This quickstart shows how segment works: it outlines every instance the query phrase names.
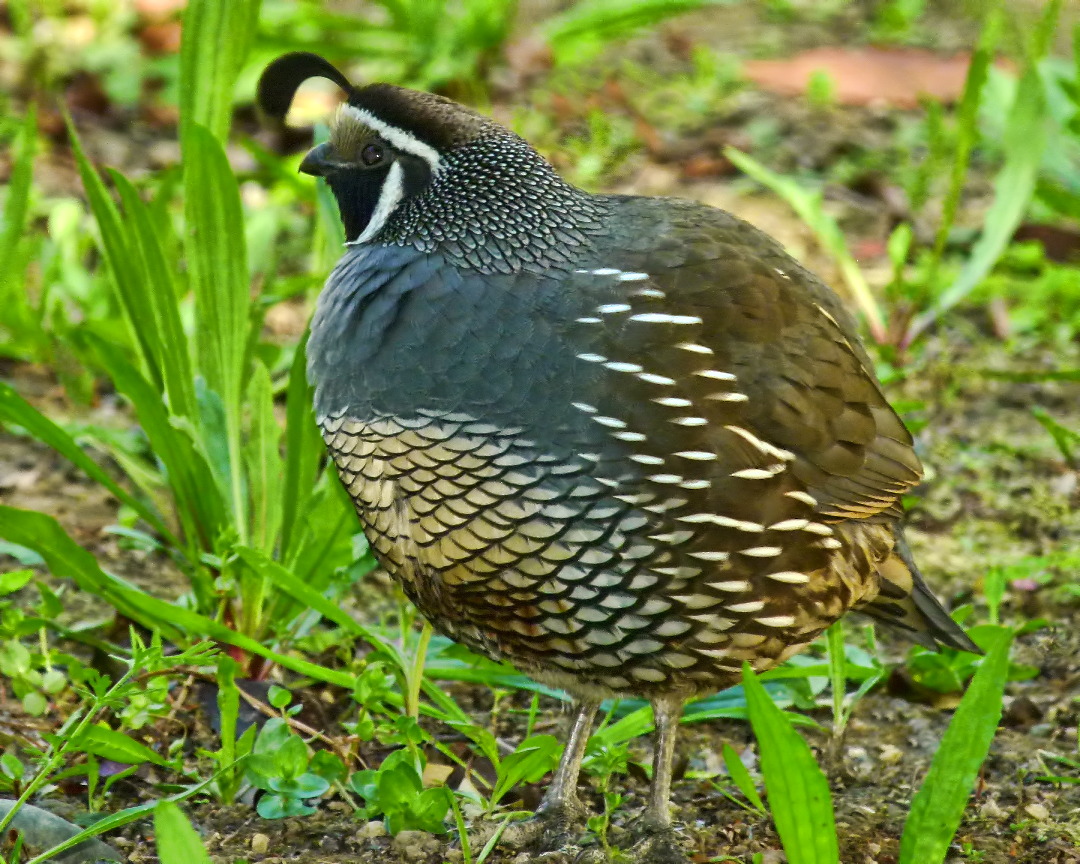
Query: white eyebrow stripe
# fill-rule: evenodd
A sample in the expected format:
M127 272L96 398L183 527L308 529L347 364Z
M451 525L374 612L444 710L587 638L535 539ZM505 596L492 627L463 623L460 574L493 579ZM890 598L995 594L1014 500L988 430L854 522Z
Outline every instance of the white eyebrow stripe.
M403 199L404 193L404 173L400 163L396 161L391 164L379 195L376 207L363 232L355 240L349 241L344 245L358 245L368 241L383 228L387 220Z
M374 130L395 148L425 160L428 164L433 176L439 175L442 165L441 158L437 150L402 129L395 127L376 117L367 110L345 103L341 109L344 114L348 114L356 121Z

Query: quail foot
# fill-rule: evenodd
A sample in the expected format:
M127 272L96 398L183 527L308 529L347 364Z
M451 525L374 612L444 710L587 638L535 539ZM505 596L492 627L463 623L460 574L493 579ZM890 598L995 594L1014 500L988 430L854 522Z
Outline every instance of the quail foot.
M318 424L378 560L436 629L474 650L570 694L578 708L562 761L539 812L541 846L564 843L583 812L576 793L580 764L596 707L603 698L633 696L652 701L657 717L655 760L639 858L662 863L681 858L668 807L677 722L684 700L736 684L744 662L763 672L803 649L845 612L854 608L897 626L922 645L975 648L928 590L903 541L900 499L922 476L910 435L882 393L854 325L837 296L760 231L724 211L676 199L589 194L568 183L523 139L479 113L441 97L385 84L355 86L323 58L301 52L273 61L259 83L259 101L266 114L283 120L298 85L316 75L338 83L348 97L332 120L329 140L306 155L300 170L324 179L337 200L348 243L327 282L312 322L308 358Z

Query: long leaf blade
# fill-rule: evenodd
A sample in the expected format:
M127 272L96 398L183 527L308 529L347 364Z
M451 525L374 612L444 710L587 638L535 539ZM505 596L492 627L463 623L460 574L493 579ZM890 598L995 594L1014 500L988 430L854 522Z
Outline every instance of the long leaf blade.
M163 375L157 360L153 310L146 286L147 278L140 257L131 237L124 227L120 213L100 177L85 155L73 126L69 123L72 146L86 195L98 226L102 249L115 285L117 299L125 318L131 338L131 345L138 355L142 367L150 377L154 387L160 392L164 389Z
M195 398L190 343L182 325L178 290L165 251L167 240L131 182L119 172L109 172L123 204L125 217L130 227L131 250L138 254L144 277L142 288L151 320L135 323L157 336L149 343L173 413L190 418L195 417Z
M238 186L222 147L207 128L193 122L184 130L185 190L185 244L199 324L196 341L199 372L205 377L207 389L216 394L224 408L229 481L228 486L234 525L242 540L246 541L248 523L243 483L240 427L245 357L251 330L249 311L250 302L242 212Z
M201 840L187 818L176 804L168 801L161 801L154 810L154 825L159 857L162 864L210 864L210 859Z
M768 804L790 864L839 864L839 854L834 815L828 783L805 741L792 727L774 703L747 663L743 665L743 682L750 720L760 748L761 766L768 795Z
M28 322L30 317L28 304L23 287L23 271L26 265L25 257L19 254L26 232L33 177L33 165L37 149L37 108L31 103L24 118L17 158L11 170L0 232L0 301L5 312L4 326L14 338Z
M0 382L0 422L22 427L35 439L49 446L95 481L101 484L123 503L131 508L168 542L173 543L177 542L158 513L144 502L136 498L117 483L107 472L85 453L75 440L63 429L40 413L7 384Z
M976 781L979 768L985 759L1002 715L1003 692L1007 679L1011 635L1006 628L1000 628L997 638L980 665L941 741L925 780L913 800L901 839L900 864L939 864L944 861Z
M91 554L73 541L54 518L41 513L0 505L0 537L38 552L56 576L73 579L80 588L106 600L121 614L150 629L160 629L165 637L180 643L185 639L208 638L230 645L270 661L303 676L352 690L356 683L354 676L274 651L214 620L191 610L152 596L104 571Z
M181 72L180 105L182 124L197 123L205 127L220 141L225 141L230 125L234 87L248 53L257 24L260 0L190 0L184 15L180 58Z

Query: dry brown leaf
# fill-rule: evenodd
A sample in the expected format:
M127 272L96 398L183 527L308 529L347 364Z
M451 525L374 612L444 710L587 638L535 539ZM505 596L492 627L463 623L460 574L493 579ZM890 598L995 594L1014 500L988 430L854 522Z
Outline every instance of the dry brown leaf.
M806 51L786 59L748 61L743 68L746 77L767 91L789 96L804 94L814 73L824 73L833 83L836 102L846 105L888 105L900 108L916 108L922 96L946 103L955 102L961 95L971 55L964 53L947 56L923 49L874 47L860 48L826 47Z
M177 20L146 24L139 30L138 37L140 42L147 54L155 56L179 53L181 40L181 23Z

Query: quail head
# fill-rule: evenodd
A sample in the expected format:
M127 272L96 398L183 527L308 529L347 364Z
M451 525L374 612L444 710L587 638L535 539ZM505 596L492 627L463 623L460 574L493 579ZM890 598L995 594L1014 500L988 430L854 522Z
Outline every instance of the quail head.
M283 119L298 85L314 75L331 79L347 92L326 141L307 154L300 171L325 178L338 203L348 243L320 296L308 347L318 423L378 559L435 628L478 652L572 694L577 711L562 762L537 814L550 846L582 815L575 787L596 706L607 696L638 696L652 701L657 726L652 786L643 820L645 858L678 858L668 809L675 731L685 699L736 684L744 662L761 672L802 650L850 608L900 627L922 645L975 649L933 596L910 558L900 527L900 499L922 476L910 434L884 397L854 325L836 295L764 234L725 211L675 199L589 194L568 183L522 138L474 111L441 97L385 84L355 87L328 62L312 54L288 54L268 66L259 85L263 111Z

